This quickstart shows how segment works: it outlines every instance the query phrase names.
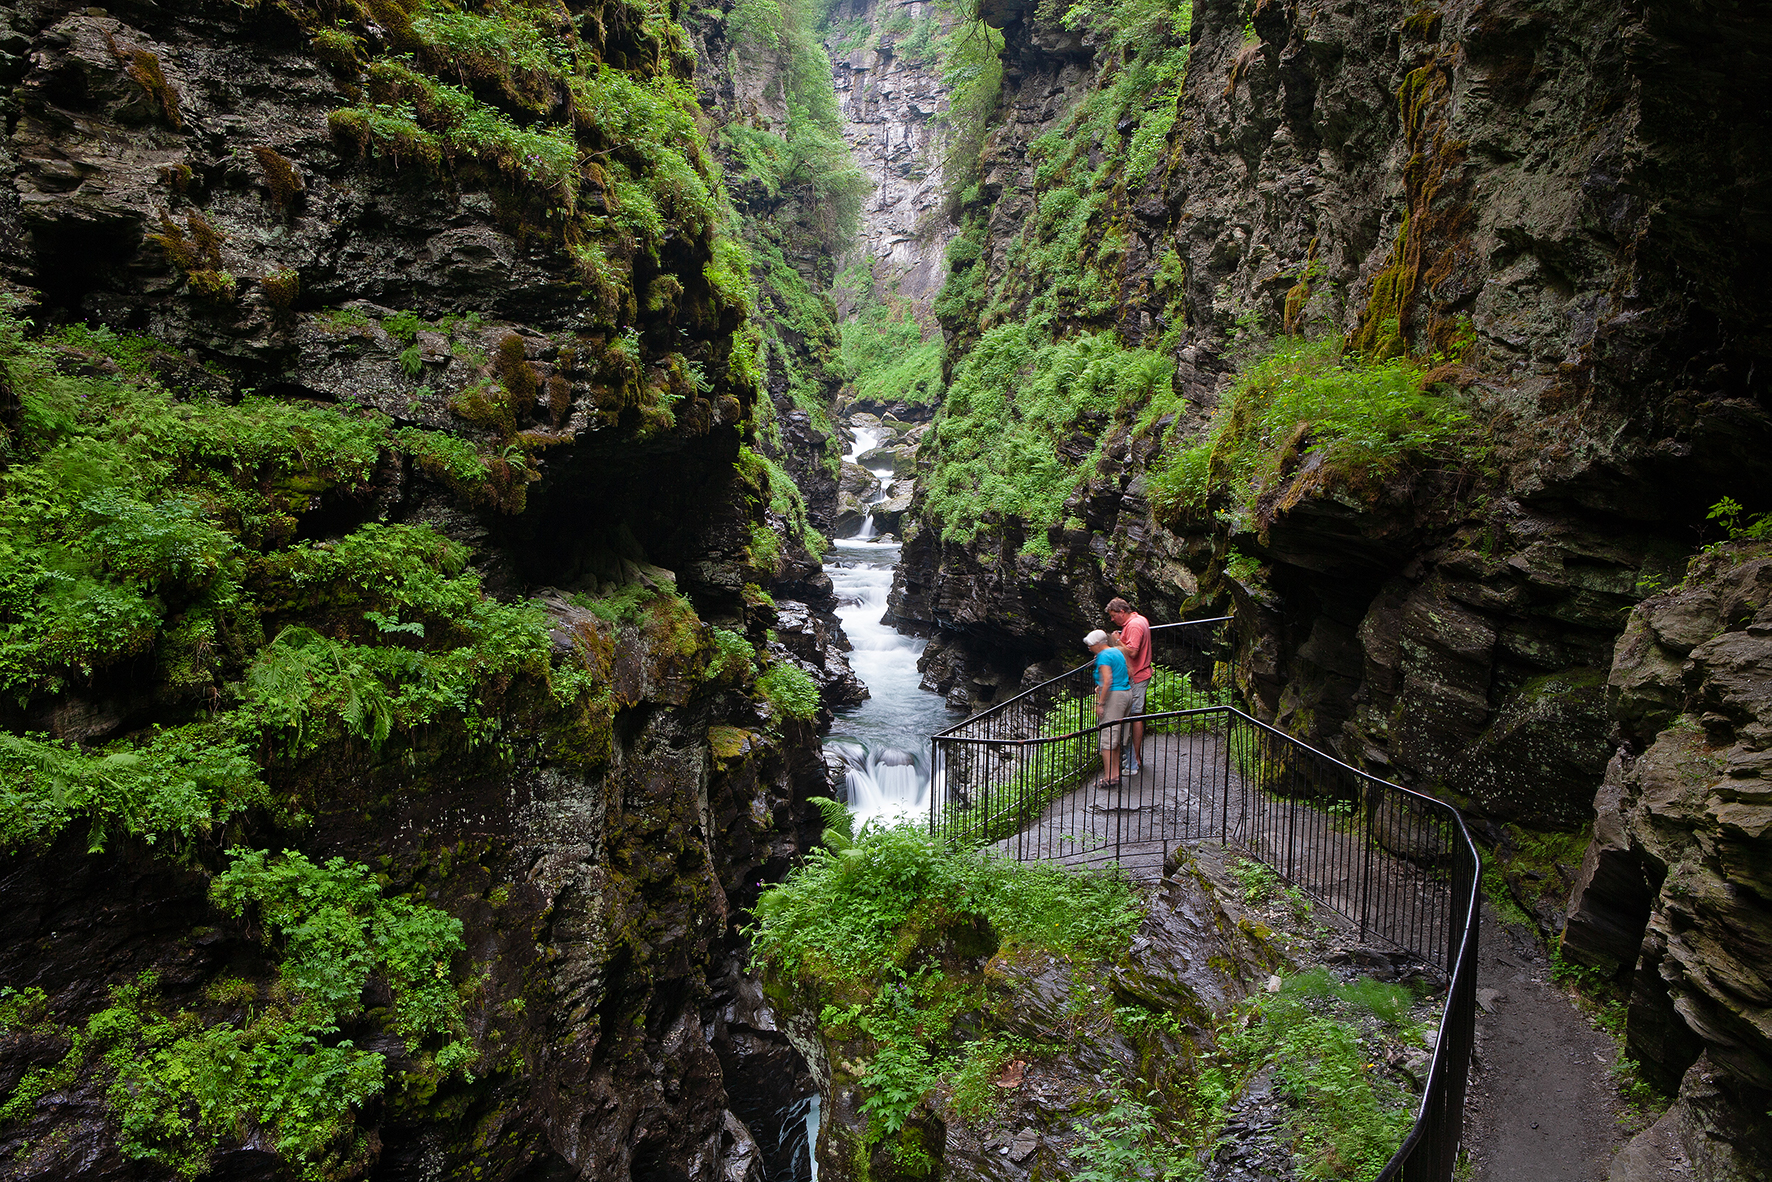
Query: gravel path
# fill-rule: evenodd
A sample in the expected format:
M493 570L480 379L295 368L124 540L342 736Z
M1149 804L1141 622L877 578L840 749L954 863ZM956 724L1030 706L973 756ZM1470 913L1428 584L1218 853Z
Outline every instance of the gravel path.
M1617 1050L1612 1038L1594 1029L1568 996L1549 981L1550 963L1538 938L1504 924L1484 905L1478 997L1489 1004L1478 1012L1477 1054L1467 1106L1465 1144L1470 1148L1476 1182L1605 1182L1612 1158L1627 1139L1620 1121L1621 1105L1610 1072Z

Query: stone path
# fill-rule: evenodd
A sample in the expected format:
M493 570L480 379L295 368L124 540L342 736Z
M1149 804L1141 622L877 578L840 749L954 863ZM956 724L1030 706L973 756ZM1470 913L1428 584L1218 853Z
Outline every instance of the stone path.
M1480 944L1479 997L1489 1004L1477 1014L1477 1055L1466 1112L1465 1144L1469 1147L1476 1182L1606 1182L1611 1160L1627 1138L1620 1123L1621 1105L1609 1073L1617 1050L1611 1038L1593 1028L1572 1001L1549 980L1551 965L1537 936L1516 931L1501 923L1485 902Z

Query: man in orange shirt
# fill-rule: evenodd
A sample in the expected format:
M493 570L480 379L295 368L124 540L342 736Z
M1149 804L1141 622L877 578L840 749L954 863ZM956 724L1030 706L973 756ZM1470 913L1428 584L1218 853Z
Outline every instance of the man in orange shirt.
M1106 605L1106 613L1115 626L1112 639L1125 653L1131 676L1131 703L1127 712L1129 716L1144 714L1146 693L1152 674L1152 647L1150 625L1146 618L1133 610L1125 599L1116 597ZM1144 723L1140 720L1132 723L1131 739L1124 762L1126 774L1137 774L1141 771Z

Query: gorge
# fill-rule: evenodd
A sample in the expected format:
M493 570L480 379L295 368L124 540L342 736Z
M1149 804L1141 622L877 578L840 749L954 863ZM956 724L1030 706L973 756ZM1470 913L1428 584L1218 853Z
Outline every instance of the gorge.
M1176 863L1157 926L1007 964L1008 919L934 905L900 951L1047 1023L1075 1016L1087 980L1137 1012L1074 1058L1061 1102L1006 1128L953 1116L950 1081L910 1097L889 1138L873 1116L867 1037L830 1038L820 998L753 957L759 902L829 841L816 796L846 799L862 820L928 804L923 734L1075 666L1108 598L1124 594L1155 622L1233 616L1216 684L1251 714L1352 765L1457 803L1485 844L1492 906L1610 1016L1654 1113L1590 1178L1766 1179L1772 1154L1772 16L1728 0L908 0L118 0L14 0L0 15L0 764L0 1175L25 1179L226 1178L755 1181L808 1177L807 1097L819 1094L821 1178L1065 1176L1047 1143L1128 1128L1119 1063L1162 1092L1140 1146L1177 1144L1212 1062L1211 1019L1285 972L1231 865ZM1004 1042L983 1087L1044 1059ZM1206 1155L1171 1176L1253 1177ZM1276 1150L1259 1168L1302 1177L1318 1166ZM1265 1112L1243 1079L1218 1111Z

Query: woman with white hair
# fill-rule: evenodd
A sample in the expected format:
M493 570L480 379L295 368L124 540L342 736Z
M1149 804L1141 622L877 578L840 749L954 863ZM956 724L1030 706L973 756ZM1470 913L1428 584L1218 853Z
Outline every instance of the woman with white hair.
M1127 715L1132 699L1130 671L1124 654L1106 632L1096 628L1083 639L1095 657L1094 667L1096 680L1095 713L1101 723L1116 723ZM1121 774L1120 749L1125 725L1104 725L1100 731L1100 746L1104 763L1104 783L1118 783Z

